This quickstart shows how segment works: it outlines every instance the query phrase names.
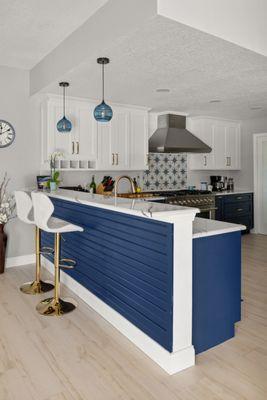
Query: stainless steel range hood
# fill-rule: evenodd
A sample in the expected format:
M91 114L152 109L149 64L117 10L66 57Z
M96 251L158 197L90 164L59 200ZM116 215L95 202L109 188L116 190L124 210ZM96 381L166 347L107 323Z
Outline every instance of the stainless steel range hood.
M177 153L181 152L196 153L208 153L212 151L210 147L186 129L186 117L178 115L170 114L160 115L158 118L158 128L149 139L149 152L154 153Z

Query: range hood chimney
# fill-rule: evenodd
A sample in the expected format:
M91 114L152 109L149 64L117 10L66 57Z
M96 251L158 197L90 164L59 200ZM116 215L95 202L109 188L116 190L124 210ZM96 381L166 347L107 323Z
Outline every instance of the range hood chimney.
M158 118L158 128L149 139L149 152L154 153L178 153L182 152L195 153L208 153L212 151L210 147L186 129L186 117L178 115L170 114L160 115Z

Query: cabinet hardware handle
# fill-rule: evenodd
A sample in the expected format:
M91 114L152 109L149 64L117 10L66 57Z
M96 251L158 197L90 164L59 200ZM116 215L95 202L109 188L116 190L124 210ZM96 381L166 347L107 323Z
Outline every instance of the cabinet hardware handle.
M204 156L204 166L207 166L207 156Z
M120 164L119 163L119 155L120 154L116 153L116 165Z
M241 208L240 208L236 210L239 211L239 212L244 210Z
M242 198L242 196L237 197L238 200L241 200Z
M78 155L79 153L79 149L80 151L79 146L79 142L76 142L76 147L77 151L76 149L77 153Z
M74 141L72 141L72 154L74 154Z
M229 157L229 166L231 166L231 157Z
M226 157L226 166L229 166L229 157Z
M115 156L113 152L112 154L112 165L114 165L115 161Z

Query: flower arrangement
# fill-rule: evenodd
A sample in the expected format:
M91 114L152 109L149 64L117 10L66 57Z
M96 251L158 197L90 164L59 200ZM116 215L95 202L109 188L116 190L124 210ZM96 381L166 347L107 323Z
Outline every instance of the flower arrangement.
M7 193L7 187L10 179L7 178L7 174L6 172L0 186L0 224L4 225L5 224L12 218L14 217L15 205L15 201L13 196Z
M47 186L49 186L51 190L56 190L56 189L60 182L59 177L60 174L59 171L56 171L56 162L59 158L64 156L62 152L53 152L50 156L49 161L50 165L51 177L49 181L47 182Z

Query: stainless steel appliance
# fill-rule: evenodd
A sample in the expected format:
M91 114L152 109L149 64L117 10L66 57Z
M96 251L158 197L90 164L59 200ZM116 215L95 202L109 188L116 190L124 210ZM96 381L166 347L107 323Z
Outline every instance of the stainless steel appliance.
M196 190L178 190L180 191L175 191L157 192L157 196L161 197L165 200L154 200L157 202L162 202L173 205L178 205L188 207L192 207L200 209L200 213L196 216L209 219L215 219L215 213L216 209L215 202L215 196L212 192L208 191Z
M213 188L212 190L215 191L222 191L227 190L227 177L223 176L210 176L210 181Z
M149 152L154 153L177 153L181 152L198 153L208 153L212 151L211 147L210 147L205 143L186 129L186 118L185 116L170 114L166 114L158 116L158 127L149 140Z

